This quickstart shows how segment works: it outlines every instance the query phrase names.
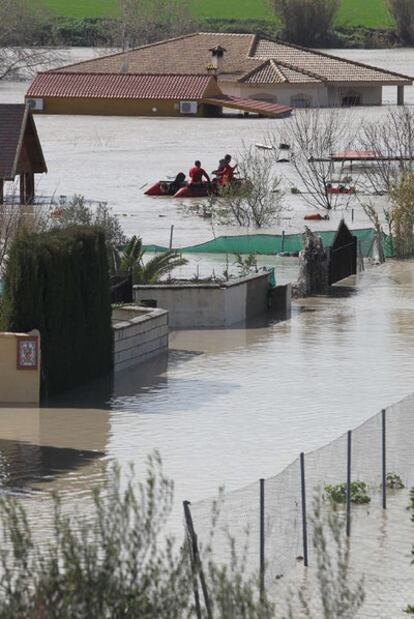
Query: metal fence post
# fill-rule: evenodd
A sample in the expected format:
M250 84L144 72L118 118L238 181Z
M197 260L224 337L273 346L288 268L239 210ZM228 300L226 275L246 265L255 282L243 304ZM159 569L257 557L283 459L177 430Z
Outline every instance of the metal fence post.
M386 468L386 410L382 408L382 505L383 509L387 509L387 501Z
M300 461L301 483L301 495L302 517L303 548L304 566L307 567L308 565L308 551L307 528L306 503L305 473L305 463L304 454L302 451L300 454Z
M188 537L189 538L191 563L193 572L193 583L196 611L198 619L202 617L198 591L197 576L199 576L206 609L206 615L208 619L212 619L213 616L210 604L207 586L201 561L198 547L197 536L194 529L192 517L190 509L190 501L184 501L183 504L185 518Z
M265 481L262 477L260 480L260 596L263 601L265 592Z
M351 458L352 436L352 431L348 431L347 439L347 478L346 501L346 534L349 538L351 531Z

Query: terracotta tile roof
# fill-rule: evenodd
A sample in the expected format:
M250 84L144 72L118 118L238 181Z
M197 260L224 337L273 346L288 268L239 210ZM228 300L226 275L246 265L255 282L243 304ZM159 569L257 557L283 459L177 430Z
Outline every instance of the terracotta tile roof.
M308 72L299 72L292 68L272 59L266 61L242 77L239 81L248 84L264 84L287 83L320 83L322 80L312 75Z
M252 99L225 95L220 95L222 96L209 97L205 99L205 102L212 104L254 113L273 118L278 118L288 116L292 113L292 108L284 105Z
M236 79L257 66L257 60L248 57L253 38L251 34L232 34L196 33L140 47L125 53L120 53L64 67L60 70L74 72L78 71L95 72L119 72L122 65L128 62L128 73L206 73L206 67L211 63L211 54L210 49L220 44L225 50L222 75L232 79Z
M94 73L72 73L57 71L39 73L26 94L26 98L41 97L59 97L129 99L168 99L179 100L184 99L197 100L202 99L207 88L214 79L211 75L156 74Z
M273 78L273 83L284 83L279 72L283 73L288 83L302 83L314 80L326 82L373 82L385 84L412 84L412 78L352 61L342 59L334 56L269 39L261 35L214 33L195 33L139 47L128 52L120 53L64 67L60 70L67 72L119 73L122 67L128 65L128 73L177 73L184 74L205 73L207 65L211 62L210 49L218 45L226 49L218 76L219 80L233 81L242 80L249 74L263 65L265 60L274 60L277 68L268 66L263 75L266 80Z
M273 58L289 64L298 71L310 72L324 81L335 82L367 82L371 81L384 83L389 82L406 82L413 79L405 76L352 61L346 60L320 52L263 38L257 38L251 55L257 59Z

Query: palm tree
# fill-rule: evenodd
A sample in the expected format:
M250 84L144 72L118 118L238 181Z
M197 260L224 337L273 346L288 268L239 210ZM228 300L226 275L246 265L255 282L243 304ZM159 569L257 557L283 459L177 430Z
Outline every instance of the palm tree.
M146 261L144 261L145 250L142 245L142 239L134 235L122 250L114 249L113 261L116 272L132 274L132 279L134 284L153 284L159 281L163 276L171 273L175 268L185 265L188 261L172 250L160 253Z
M124 274L131 273L136 263L142 260L144 252L142 245L142 239L134 235L125 246L121 250L115 247L113 249L113 264L115 272Z

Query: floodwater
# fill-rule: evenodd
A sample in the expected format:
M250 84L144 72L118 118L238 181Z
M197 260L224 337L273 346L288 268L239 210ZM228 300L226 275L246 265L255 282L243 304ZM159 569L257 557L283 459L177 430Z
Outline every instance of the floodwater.
M7 491L21 494L43 536L48 527L38 514L47 515L51 505L46 497L47 489L60 489L69 507L81 504L93 481L104 480L109 462L135 463L138 471L144 470L146 454L157 448L162 453L166 473L176 481L176 523L182 499L195 501L213 495L221 484L230 490L280 471L301 452L317 448L413 391L412 351L414 344L414 262L388 262L384 266L371 268L335 287L330 295L294 303L292 319L284 322L265 320L227 330L184 331L171 333L169 356L110 379L104 379L39 410L0 408L0 476ZM238 234L239 229L217 228L168 199L147 199L138 188L150 181L188 167L198 155L207 169L214 168L222 152L239 152L243 140L248 146L262 141L268 129L278 127L278 121L246 119L163 119L41 116L35 118L50 172L38 182L40 196L83 194L89 199L106 201L121 218L126 234L140 233L146 243L169 244L170 227L174 224L174 245L189 245L225 233ZM345 56L414 75L414 50L339 51ZM296 197L287 197L291 209L272 232L301 230L306 206ZM21 101L28 83L1 82L0 101ZM223 266L223 257L194 257L191 269L198 265L201 276ZM355 228L370 225L357 208L352 223L350 208L322 226L331 230L342 215ZM278 281L290 279L296 270L293 262L276 262ZM380 119L386 108L360 108L354 113L360 118ZM406 101L414 104L414 92L410 87L406 92ZM385 98L394 103L394 89L386 89Z
M189 201L178 201L171 198L150 198L144 195L145 185L160 178L173 177L180 170L187 171L195 158L200 158L206 170L214 170L224 153L229 152L236 156L245 147L265 142L269 133L279 136L288 121L238 118L224 119L90 117L86 116L36 116L36 122L49 170L48 174L38 178L37 192L40 196L69 197L76 193L96 201L106 201L122 219L126 234L140 233L146 243L156 243L166 246L169 242L171 225L174 225L174 246L182 246L205 241L222 234L239 234L239 228L222 226L188 212ZM282 229L288 233L303 230L303 213L316 210L307 205L301 197L290 194L291 186L298 186L298 180L290 165L281 163L275 168L287 193L285 200L286 209L270 232L281 233ZM339 50L341 54L399 71L414 75L414 50ZM316 229L333 229L342 217L353 227L369 227L369 221L356 201L345 210L346 198L339 198L338 208L330 221L311 224ZM386 106L354 109L343 113L350 125L350 133L363 119L378 120L386 111ZM22 101L29 82L4 82L0 82L0 102ZM396 102L396 87L384 88L384 101L392 103ZM73 61L96 53L92 50L77 50ZM414 88L406 88L406 102L414 102Z

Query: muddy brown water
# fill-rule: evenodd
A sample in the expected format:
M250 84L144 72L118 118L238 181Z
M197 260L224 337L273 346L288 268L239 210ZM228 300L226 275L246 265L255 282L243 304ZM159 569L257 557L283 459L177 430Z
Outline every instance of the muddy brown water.
M71 393L41 409L0 408L0 480L5 491L20 494L41 537L48 538L50 505L46 491L58 488L64 495L69 510L79 509L92 484L105 478L110 461L126 465L131 460L142 473L147 453L159 448L168 474L176 483L175 523L181 525L180 500L196 500L213 495L221 484L230 490L280 471L301 452L319 447L414 390L412 355L414 340L414 262L392 262L371 269L336 286L330 295L295 303L290 321L263 320L230 329L172 332L169 356ZM166 199L150 200L137 189L154 178L187 168L202 144L202 162L211 169L223 151L238 152L243 139L248 146L263 141L263 134L278 122L247 119L174 119L59 117L36 117L36 121L50 172L38 182L38 193L44 196L82 194L94 200L105 200L121 218L126 234L141 233L145 242L168 243L171 224L176 245L203 242L219 234L240 232L224 228L212 229L211 223L188 214L183 206ZM339 51L341 55L414 75L414 50ZM291 211L272 231L297 232L303 224L304 203L291 197ZM202 276L223 267L223 257L195 256L186 273L191 274L198 265ZM0 82L0 101L20 101L28 83ZM276 265L278 281L288 281L296 275L296 264L272 258L262 262ZM361 108L355 112L358 117L380 118L385 108ZM339 211L334 221L322 226L329 229L343 216L352 225L350 211ZM361 212L355 212L354 227L369 225ZM395 103L395 89L385 89L385 98ZM406 89L407 102L414 102L413 88Z

